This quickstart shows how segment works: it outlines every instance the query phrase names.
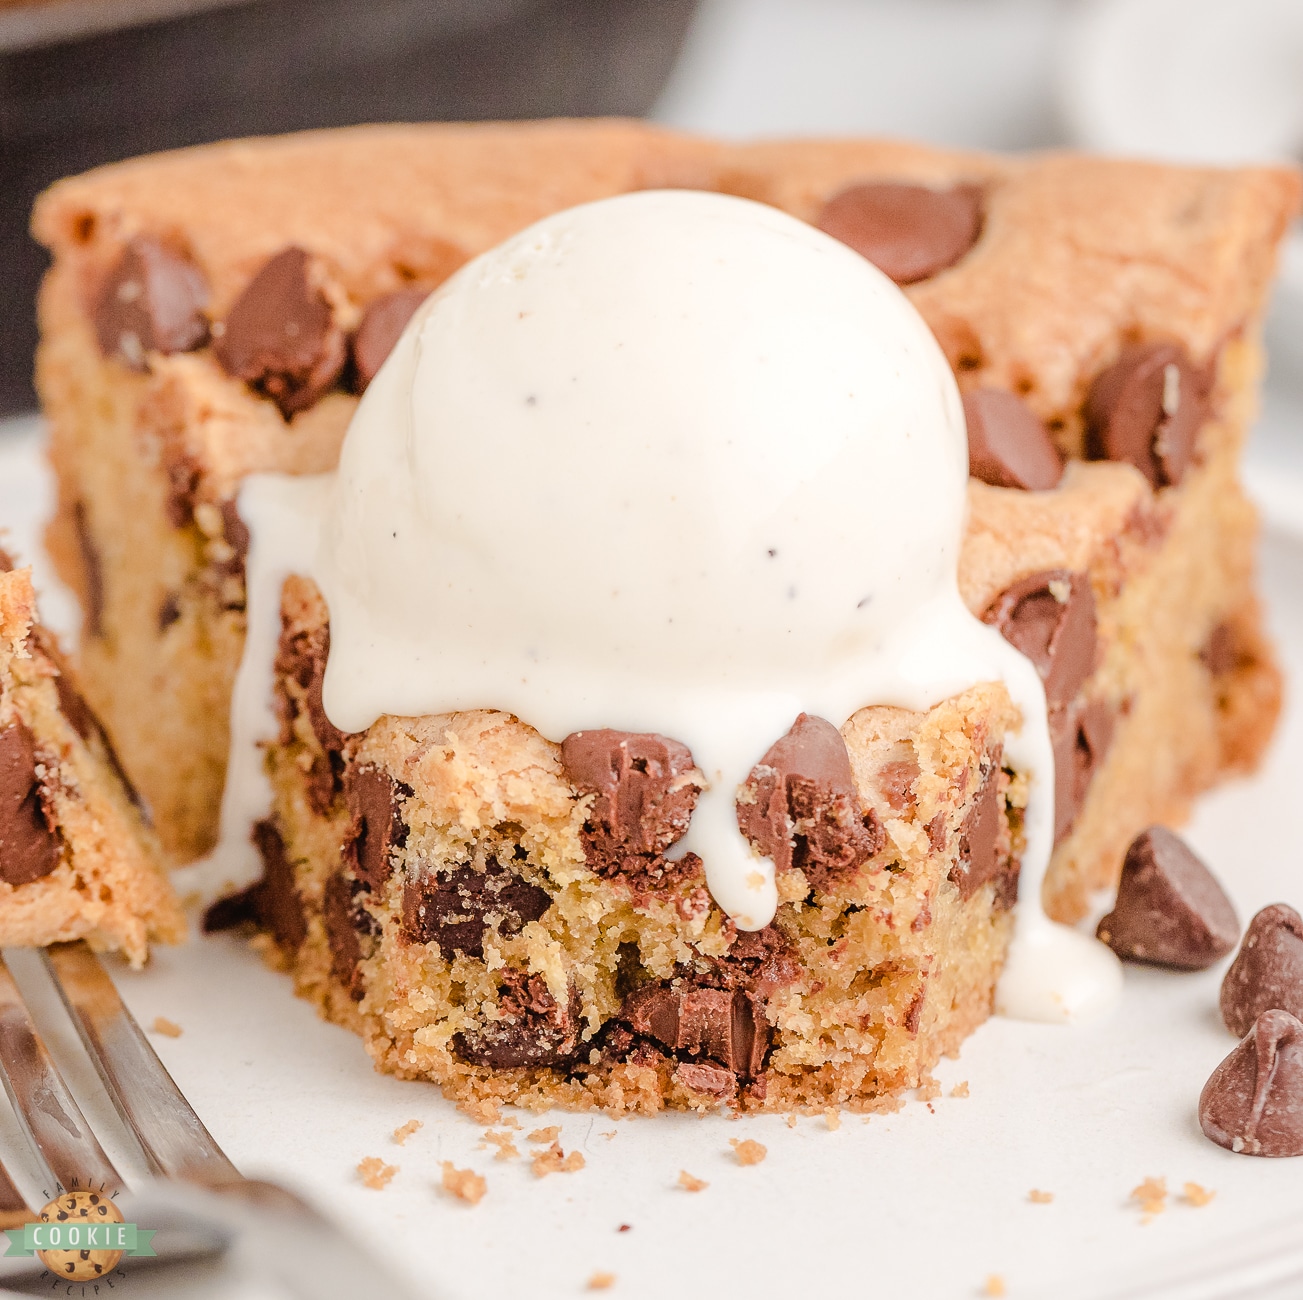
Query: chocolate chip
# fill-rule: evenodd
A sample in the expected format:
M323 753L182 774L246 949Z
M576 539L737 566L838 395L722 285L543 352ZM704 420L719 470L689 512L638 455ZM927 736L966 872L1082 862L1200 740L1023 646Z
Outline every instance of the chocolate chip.
M1058 569L1035 573L1010 586L995 599L982 615L983 621L996 627L1007 641L1032 661L1043 681L1050 709L1069 703L1094 669L1097 656L1097 634L1095 601L1088 575Z
M942 190L901 183L866 183L845 188L826 203L816 223L820 229L859 252L898 284L910 284L933 276L961 259L976 242L982 227L982 194L978 188L965 184Z
M526 881L495 860L490 860L482 871L469 864L405 881L403 900L403 935L411 942L437 944L443 957L450 960L457 951L469 957L482 958L484 938L494 927L501 936L517 935L525 924L541 918L553 902L546 890Z
M746 990L699 987L684 979L672 983L644 985L626 997L619 1016L637 1033L654 1039L672 1051L709 1057L741 1077L751 1078L760 1073L772 1033L755 995Z
M682 1062L677 1065L673 1072L673 1078L684 1087L692 1091L719 1098L731 1095L737 1088L737 1075L721 1067L702 1062Z
M85 619L85 630L88 635L98 637L103 635L104 589L103 571L99 550L92 535L85 503L79 500L73 505L73 522L79 550L84 583Z
M400 800L414 795L410 786L394 780L386 771L374 766L353 764L346 769L343 782L344 797L352 819L352 837L345 853L354 872L371 890L382 890L392 871L391 852L406 845L408 827L403 819Z
M1114 709L1106 700L1095 698L1052 709L1050 715L1050 734L1055 760L1055 845L1071 831L1084 805L1093 777L1105 758L1112 742L1115 723Z
M330 640L329 625L323 625L307 630L293 630L283 621L275 665L279 708L282 720L281 743L288 745L294 736L290 725L300 712L305 712L321 753L312 755L306 773L308 798L313 810L323 816L329 814L336 795L341 790L344 767L343 750L347 737L331 724L324 710L322 692ZM298 688L297 695L288 688L291 682Z
M286 418L313 405L337 381L346 360L346 343L342 331L335 325L331 306L321 289L314 283L308 254L300 248L290 247L268 260L230 309L213 350L227 372L274 400Z
M1238 670L1249 658L1240 642L1235 626L1224 621L1213 628L1200 654L1200 658L1214 678L1226 676Z
M0 572L9 572L13 570L15 566L13 559L3 548L0 548Z
M36 771L37 759L34 737L23 721L15 716L0 732L0 880L15 886L29 883L50 874L60 863L60 841L47 816L41 797L40 781Z
M994 486L1031 490L1048 490L1057 486L1062 476L1063 464L1061 456L1042 421L1021 398L1009 392L992 388L979 388L964 393L963 403L968 439L970 475Z
M336 871L327 880L323 890L322 917L331 956L331 973L355 1001L361 1001L366 991L359 968L362 952L359 931L369 919L360 905L357 895L361 883L350 878L342 871Z
M1295 1016L1303 1015L1303 920L1295 910L1284 904L1273 904L1259 911L1250 922L1237 955L1222 983L1219 1001L1224 1021L1233 1033L1242 1036L1262 1012L1275 1009L1286 1011Z
M1088 452L1093 458L1127 462L1137 467L1155 488L1179 483L1192 460L1197 435L1207 412L1210 373L1197 369L1181 345L1161 342L1132 346L1124 350L1118 361L1098 376L1091 387L1085 407Z
M204 310L208 300L208 286L202 271L188 256L153 236L138 236L129 242L103 287L94 312L94 323L101 351L107 357L117 357L133 369L145 371L147 352L170 354L196 349L208 341L209 329Z
M296 885L293 867L287 856L285 843L275 823L270 820L260 820L253 828L251 837L262 859L263 876L243 890L215 901L204 911L203 928L205 933L220 932L250 921L269 932L281 948L292 953L298 950L307 935L307 923L302 900Z
M461 1059L471 1064L496 1068L521 1068L559 1065L571 1058L578 1047L580 1027L580 1005L577 993L572 989L566 1006L560 1005L552 995L543 977L508 968L501 973L498 997L498 1018L453 1037L453 1050Z
M685 834L700 791L690 750L681 743L653 733L639 734L601 729L572 733L562 742L561 757L567 778L581 795L594 795L582 834L587 864L600 874L611 875L627 870L626 858L662 854Z
M1204 970L1232 950L1239 935L1239 925L1233 907L1215 877L1179 836L1157 825L1142 832L1132 841L1125 858L1114 908L1098 925L1097 936L1126 960L1190 970Z
M1000 790L1002 772L998 755L985 763L981 783L960 827L958 860L949 873L949 879L957 885L961 898L966 901L981 887L1001 874L1009 865L1008 838L1002 835L1004 802Z
M429 291L422 289L404 289L382 296L368 305L351 343L355 390L360 393L366 389L392 351L408 322L429 295Z
M823 886L858 869L882 847L886 834L872 809L865 810L860 803L843 737L833 723L803 712L786 735L774 744L748 776L736 805L738 827L759 852L773 860L776 870L802 869L813 882Z
M1262 1011L1233 1052L1217 1067L1203 1089L1199 1101L1199 1117L1202 1130L1213 1142L1234 1152L1266 1157L1303 1156L1303 1023L1286 1011L1274 1009Z
M180 600L177 593L169 592L160 603L156 618L157 630L161 636L164 632L179 620L181 615Z
M223 538L231 552L229 558L214 566L219 584L229 584L231 589L220 593L223 608L243 609L245 600L244 584L246 563L250 542L250 531L239 515L236 499L225 499L220 504L220 512L223 523Z

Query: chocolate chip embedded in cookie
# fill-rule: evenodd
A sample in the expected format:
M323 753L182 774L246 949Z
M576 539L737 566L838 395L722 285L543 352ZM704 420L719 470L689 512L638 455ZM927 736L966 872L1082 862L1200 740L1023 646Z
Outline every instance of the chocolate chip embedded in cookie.
M1097 657L1097 627L1094 595L1087 574L1060 569L1034 573L1003 591L982 614L983 621L996 627L1007 641L1033 662L1044 683L1048 706L1054 708L1070 702L1094 669Z
M998 754L987 763L976 795L960 827L959 840L959 859L949 874L949 879L957 885L961 898L967 900L983 885L995 879L1010 868L1009 840L1002 815L1003 801L1001 789L1003 775ZM997 904L1007 902L1003 894L998 894Z
M501 972L496 1019L454 1036L452 1046L457 1056L468 1063L497 1069L561 1065L572 1057L578 1046L581 1027L579 998L573 989L566 1005L562 1006L553 996L542 976L508 968Z
M970 475L994 486L1031 490L1047 490L1056 487L1062 477L1063 465L1062 458L1043 422L1022 399L1012 393L992 388L977 388L962 395L968 438Z
M982 226L982 193L976 186L962 185L940 190L916 185L893 183L864 183L845 188L826 203L816 223L820 229L853 248L900 285L909 284L934 276L962 258L977 240Z
M429 295L429 291L422 289L404 289L382 296L368 305L350 344L354 375L354 388L359 393L364 392L387 358L413 315Z
M1055 764L1055 845L1069 833L1079 816L1095 774L1103 762L1112 743L1116 721L1114 708L1103 698L1092 698L1051 710L1049 721Z
M347 807L352 816L352 836L345 851L346 860L358 878L374 891L382 889L392 870L391 851L406 845L407 827L402 815L401 800L412 796L412 789L403 783L396 781L384 770L372 765L352 764L344 770L343 787Z
M1239 952L1223 980L1220 995L1220 1006L1224 1021L1232 1032L1242 1036L1263 1011L1277 1009L1303 1016L1303 920L1294 909L1283 904L1273 904L1259 911L1252 919L1245 933Z
M540 919L553 903L547 891L526 881L496 860L490 860L481 871L470 864L408 880L404 883L402 933L411 942L436 944L444 958L450 960L456 952L482 959L484 938L493 928L503 937L518 933L525 924Z
M106 357L115 357L133 369L145 371L148 352L167 354L190 351L203 345L209 338L209 324L204 312L208 299L208 286L202 271L188 256L155 237L144 235L131 239L103 286L94 311L94 325L101 350Z
M331 306L315 279L310 257L302 248L290 247L268 260L233 305L219 330L215 329L214 352L226 371L274 400L286 418L313 405L337 381L347 357L345 336L335 323Z
M1197 971L1208 967L1232 950L1240 932L1235 910L1215 877L1179 836L1162 826L1149 827L1134 839L1126 853L1114 908L1098 925L1097 936L1126 960Z
M1266 1010L1257 1017L1238 1046L1215 1070L1200 1095L1198 1113L1203 1132L1215 1143L1238 1153L1267 1157L1303 1156L1303 1023L1284 1010Z
M306 916L282 835L272 820L262 820L253 827L252 838L263 862L263 874L260 879L239 892L217 900L206 909L203 920L204 933L214 933L251 922L270 932L280 948L290 953L297 952L307 934Z
M701 787L690 750L679 742L653 733L639 734L604 729L572 733L562 742L561 757L567 778L580 793L595 795L587 814L583 838L588 865L604 873L617 870L626 855L662 854L686 833Z
M1099 375L1091 386L1085 409L1089 453L1093 458L1129 462L1139 469L1155 488L1179 484L1193 457L1197 434L1207 412L1209 374L1196 368L1180 344L1159 342L1126 348L1117 362Z
M785 736L774 744L749 774L736 803L738 827L757 850L774 861L775 871L802 869L813 882L822 885L856 870L882 848L886 834L874 811L861 805L841 731L825 719L802 713Z
M323 890L321 913L331 957L331 973L343 986L354 1001L361 1001L365 993L359 965L363 955L361 935L372 931L373 921L360 902L365 889L360 882L341 871L336 871L327 880Z
M751 1078L760 1073L772 1033L756 996L746 990L698 987L686 979L670 983L645 985L633 991L625 1000L618 1017L637 1033L655 1040L671 1051L714 1059L739 1077Z
M59 838L47 819L41 796L34 736L24 722L16 716L0 731L0 879L11 885L22 885L49 875L58 865L61 854Z

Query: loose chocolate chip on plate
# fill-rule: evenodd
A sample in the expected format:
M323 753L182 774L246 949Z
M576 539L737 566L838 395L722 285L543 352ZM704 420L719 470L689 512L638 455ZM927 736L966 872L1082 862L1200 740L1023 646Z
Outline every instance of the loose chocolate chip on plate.
M1264 1157L1285 1157L1303 1155L1303 1024L1287 1011L1275 1009L1261 1012L1238 1045L1216 1069L1201 1092L1198 1111L1202 1130L1213 1142L1235 1152Z
M1057 486L1062 476L1063 464L1061 456L1042 421L1021 398L1014 394L994 388L979 388L963 394L963 405L968 437L970 475L994 486L1030 490L1048 490Z
M584 841L587 860L597 869L615 864L628 855L662 854L686 832L700 791L690 751L681 743L653 733L639 734L600 729L573 733L562 742L562 762L568 779L580 793L596 795L587 814Z
M1100 921L1096 934L1123 959L1187 970L1204 970L1232 950L1239 935L1239 925L1233 907L1216 878L1181 838L1162 826L1150 827L1135 838L1126 853L1114 909Z
M348 861L356 875L371 889L382 890L392 870L391 851L406 845L407 827L402 815L401 799L412 795L413 790L376 766L354 764L346 770L343 782L345 800L353 819L353 833L346 852Z
M1273 904L1259 911L1250 922L1237 955L1222 983L1219 1001L1224 1021L1233 1033L1243 1036L1262 1012L1275 1009L1284 1010L1295 1016L1303 1016L1303 920L1295 910L1283 904Z
M1155 488L1179 483L1192 461L1197 434L1207 412L1209 375L1197 369L1183 348L1173 342L1157 342L1126 348L1117 362L1098 376L1089 391L1085 411L1089 454L1094 458L1128 462L1140 470Z
M365 391L393 349L410 319L429 295L429 291L422 289L405 289L382 296L368 305L351 343L355 390L360 393Z
M852 873L882 848L886 834L873 810L862 807L855 784L845 743L838 729L828 720L802 713L785 736L775 742L748 776L736 805L738 827L759 852L773 860L776 871L800 868L816 883L825 884L832 878Z
M286 418L313 405L337 381L348 355L345 336L335 323L331 306L321 289L313 281L309 256L302 248L290 247L268 260L232 306L213 349L228 374L243 381L274 400Z
M403 902L403 935L411 942L436 944L447 960L459 951L468 957L483 958L483 938L495 924L499 934L507 936L519 933L525 924L540 919L553 903L547 891L528 882L493 859L481 871L467 863L449 871L433 872L405 882Z
M899 183L863 183L846 188L827 201L816 224L825 232L856 250L899 284L910 284L933 276L961 259L979 238L982 222L982 194L975 186L961 185L944 190Z
M152 236L139 236L130 241L104 285L95 308L94 323L101 351L107 357L116 357L135 370L146 370L146 356L150 351L167 354L190 351L205 344L210 332L204 311L208 300L208 287L201 269L183 253Z
M36 771L37 759L34 737L24 722L16 717L0 731L0 879L14 886L26 884L51 874L60 861L59 837L47 820L40 795L40 781Z
M1043 681L1049 706L1053 708L1069 703L1094 669L1097 656L1097 634L1095 601L1088 574L1059 569L1035 573L1010 586L991 603L981 618L998 629L1007 641L1033 662Z

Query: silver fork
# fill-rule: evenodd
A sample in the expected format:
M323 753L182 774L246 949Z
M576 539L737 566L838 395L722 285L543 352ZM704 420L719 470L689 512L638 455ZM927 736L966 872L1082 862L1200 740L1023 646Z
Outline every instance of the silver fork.
M169 1180L167 1201L218 1221L227 1230L241 1234L256 1261L292 1293L308 1297L353 1297L375 1293L409 1299L411 1289L347 1238L340 1229L294 1193L274 1183L244 1178L221 1150L176 1085L124 1004L103 966L84 943L57 944L43 952L44 962L114 1105L156 1179ZM113 1193L127 1187L90 1128L40 1038L17 984L0 956L0 1073L16 1114L41 1167L56 1186L66 1188L89 1183ZM25 1210L21 1196L0 1166L0 1214Z

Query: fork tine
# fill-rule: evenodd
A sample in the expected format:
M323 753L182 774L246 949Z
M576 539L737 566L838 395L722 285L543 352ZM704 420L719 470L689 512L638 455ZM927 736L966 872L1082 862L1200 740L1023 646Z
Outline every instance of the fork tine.
M64 1189L89 1186L110 1193L124 1189L123 1182L85 1120L39 1037L12 975L0 955L0 1073L18 1119L36 1155L53 1183Z
M100 961L83 942L52 945L41 954L107 1091L124 1122L137 1137L152 1173L171 1177L183 1176L208 1181L240 1176L181 1093L123 1002Z

